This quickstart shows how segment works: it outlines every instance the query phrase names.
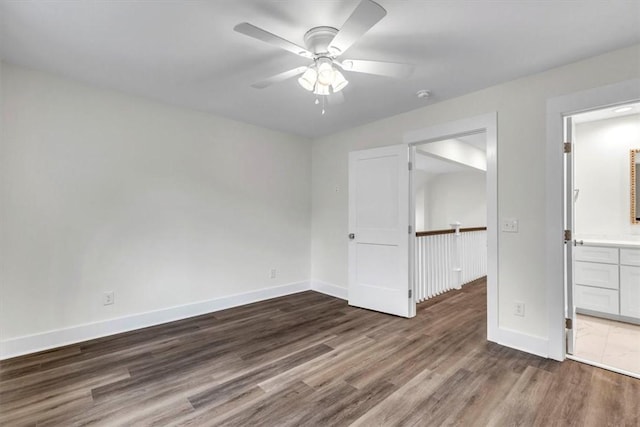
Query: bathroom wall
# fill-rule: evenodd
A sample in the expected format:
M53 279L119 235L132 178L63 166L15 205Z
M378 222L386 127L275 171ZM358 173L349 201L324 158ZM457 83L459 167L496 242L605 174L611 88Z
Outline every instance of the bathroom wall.
M630 212L630 149L640 149L640 113L621 117L576 124L574 132L574 188L579 190L575 202L575 234L578 239L640 240L640 225L631 223Z

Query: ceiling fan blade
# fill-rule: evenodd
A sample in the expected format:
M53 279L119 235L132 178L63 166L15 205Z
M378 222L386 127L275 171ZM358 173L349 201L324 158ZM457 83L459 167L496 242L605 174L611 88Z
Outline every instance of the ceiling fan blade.
M365 33L385 16L387 12L383 7L370 0L362 0L333 39L329 46L329 52L334 53L338 55L343 53Z
M350 71L397 78L405 78L410 76L413 71L414 66L410 64L377 61L359 60L346 60L338 64L346 71Z
M283 49L306 58L313 58L313 54L306 49L278 36L246 22L236 25L234 28L235 31L248 36L265 42Z
M308 67L302 66L294 69L283 72L256 83L252 84L251 86L258 89L262 89L267 87L273 84L282 82L289 79L301 74L305 72Z
M345 97L343 91L338 91L340 92L335 92L328 96L327 95L327 100L330 105L336 105L343 104L345 100Z

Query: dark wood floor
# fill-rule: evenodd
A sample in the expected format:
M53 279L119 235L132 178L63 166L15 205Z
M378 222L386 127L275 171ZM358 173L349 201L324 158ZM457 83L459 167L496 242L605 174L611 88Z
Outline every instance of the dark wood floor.
M486 342L486 286L483 280L420 305L416 317L408 320L350 307L343 301L310 291L173 323L0 362L0 425L199 425L278 426L287 425L331 426L336 425L380 426L405 425L513 426L517 425L640 426L640 381L572 361L558 363Z

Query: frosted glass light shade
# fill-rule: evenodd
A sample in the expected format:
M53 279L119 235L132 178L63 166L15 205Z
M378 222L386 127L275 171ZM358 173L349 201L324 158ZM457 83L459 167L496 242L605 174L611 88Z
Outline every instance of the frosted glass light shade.
M318 61L318 73L317 78L319 83L326 86L332 84L335 75L335 71L332 64L331 60L323 58Z
M318 80L318 82L315 87L314 94L319 95L323 95L327 96L330 94L328 85L325 85L321 84Z
M332 83L333 93L338 92L348 85L349 82L348 82L342 74L337 70L335 70L334 74L334 78Z
M313 91L315 86L318 74L314 68L309 67L298 80L298 82L305 90L309 91Z

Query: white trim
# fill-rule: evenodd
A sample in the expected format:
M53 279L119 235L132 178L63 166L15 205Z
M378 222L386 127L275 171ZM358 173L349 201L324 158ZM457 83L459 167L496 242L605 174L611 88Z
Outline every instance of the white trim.
M617 373L629 376L635 378L640 379L640 375L636 373L613 367L602 363L596 362L571 355L567 354L565 358L572 360L607 370Z
M348 300L348 289L331 283L325 282L318 280L311 280L311 290L321 293L344 300Z
M564 320L565 310L563 238L562 234L564 225L563 212L564 208L563 189L563 117L577 113L640 100L640 79L634 79L618 83L549 99L547 103L546 124L547 130L546 153L545 213L546 231L545 241L546 263L546 287L548 314L548 329L549 357L561 361L566 358Z
M500 336L498 329L498 203L497 150L497 111L481 115L407 132L403 135L403 143L408 144L413 144L430 142L472 133L486 132L487 178L487 223L488 255L487 278L487 340L497 342ZM532 348L536 348L534 341Z
M309 281L293 283L209 300L111 319L10 339L0 342L0 360L54 348L98 338L205 314L238 306L310 290L312 288Z
M521 332L505 328L499 328L495 337L498 344L543 357L548 358L548 340L541 337L525 334Z

